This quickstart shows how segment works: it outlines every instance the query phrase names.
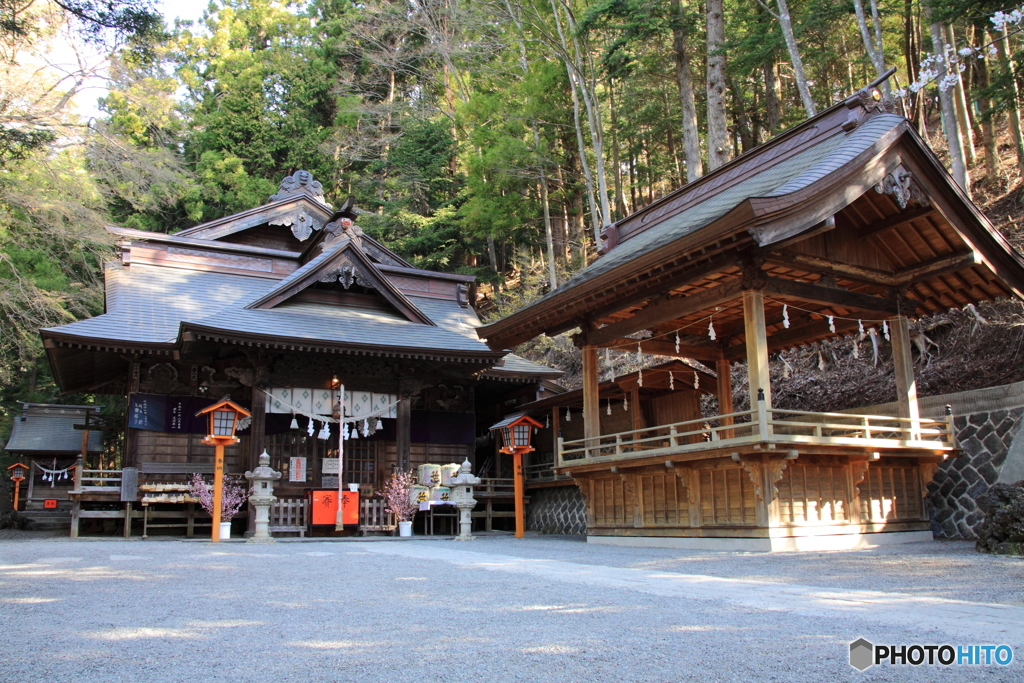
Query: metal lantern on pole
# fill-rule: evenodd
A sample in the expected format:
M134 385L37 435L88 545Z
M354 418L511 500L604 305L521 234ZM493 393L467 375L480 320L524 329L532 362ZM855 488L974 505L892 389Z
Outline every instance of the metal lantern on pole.
M536 420L523 413L519 413L508 417L489 428L493 432L498 432L502 439L503 445L499 452L513 455L515 504L516 538L523 538L525 530L524 507L524 484L522 456L526 453L533 451L532 440L534 429L539 429L543 426Z
M15 463L7 468L10 472L10 479L14 482L15 486L13 501L13 510L17 512L19 504L20 484L25 478L30 466L20 463Z
M203 442L215 446L214 491L211 542L220 542L220 533L221 511L223 491L224 446L239 443L239 438L234 435L240 419L248 417L252 414L231 400L222 400L196 413L196 417L206 414L208 418L208 430Z

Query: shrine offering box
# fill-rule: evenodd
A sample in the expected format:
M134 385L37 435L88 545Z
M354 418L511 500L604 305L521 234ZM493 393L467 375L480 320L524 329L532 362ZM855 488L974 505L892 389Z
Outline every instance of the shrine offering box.
M340 494L338 490L331 490L312 490L311 495L311 522L314 526L319 525L335 525L338 507L338 500L340 495L342 502L343 525L354 525L359 523L359 493L346 491Z
M429 487L441 484L441 466L433 464L425 464L418 467L418 483L423 486Z

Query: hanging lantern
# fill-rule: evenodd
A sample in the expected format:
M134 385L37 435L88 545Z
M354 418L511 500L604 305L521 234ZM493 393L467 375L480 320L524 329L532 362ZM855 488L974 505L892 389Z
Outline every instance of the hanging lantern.
M289 428L292 430L298 430L299 428L295 414L293 412L292 416L291 421Z
M207 439L224 441L235 439L235 434L239 421L244 417L250 417L251 413L230 400L223 400L208 407L198 412L197 416L204 414L208 415L208 434Z
M535 428L541 427L540 423L524 413L510 416L492 426L489 431L497 432L501 435L504 446L500 450L504 453L512 454L517 452L522 453L534 450L531 444L532 435Z

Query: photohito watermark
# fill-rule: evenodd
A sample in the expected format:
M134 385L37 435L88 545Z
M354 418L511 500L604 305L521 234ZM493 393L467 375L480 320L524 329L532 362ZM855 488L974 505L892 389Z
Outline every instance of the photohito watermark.
M861 672L874 665L911 666L927 665L934 666L1008 666L1013 660L1013 648L1008 645L977 644L963 645L939 644L925 644L875 645L862 637L850 643L849 664Z

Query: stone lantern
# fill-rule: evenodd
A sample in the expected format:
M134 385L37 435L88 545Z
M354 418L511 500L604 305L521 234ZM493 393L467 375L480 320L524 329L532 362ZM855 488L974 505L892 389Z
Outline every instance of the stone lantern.
M259 457L258 466L253 472L246 471L245 476L252 484L253 492L248 501L255 507L255 532L248 542L257 543L265 543L274 542L268 531L269 525L269 508L276 498L273 494L274 482L281 478L282 474L270 468L270 456L265 450Z
M466 459L462 464L458 475L451 478L449 484L451 488L450 501L459 509L460 533L455 540L473 540L471 532L472 522L471 513L477 502L473 496L473 486L480 484L481 478L472 475L470 462Z

